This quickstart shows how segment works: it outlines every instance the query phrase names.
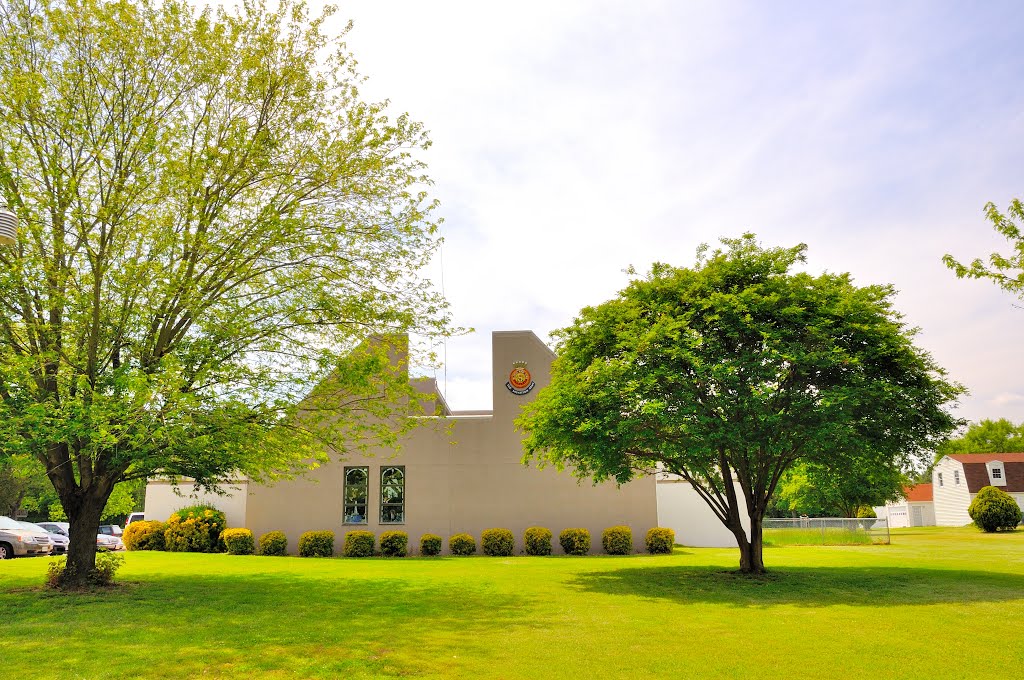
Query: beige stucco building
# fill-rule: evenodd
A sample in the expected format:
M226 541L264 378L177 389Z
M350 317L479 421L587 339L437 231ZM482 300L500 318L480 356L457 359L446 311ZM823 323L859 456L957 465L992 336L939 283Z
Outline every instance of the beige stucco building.
M628 525L633 529L634 548L642 552L647 529L659 525L659 502L664 510L673 499L656 492L656 477L648 476L618 487L613 483L594 484L553 469L522 465L522 433L516 432L513 422L522 407L549 383L553 352L530 331L505 331L492 334L493 409L489 411L449 411L440 400L444 416L430 419L411 433L398 455L383 450L328 463L302 477L265 486L239 480L226 487L226 496L199 495L226 512L229 526L249 527L257 536L274 529L286 532L293 553L301 533L311 530L333 530L339 549L345 532L364 528L377 534L394 528L408 532L412 552L423 533L436 533L444 539L464 531L479 540L482 530L498 527L510 529L517 537L516 553L522 553L522 534L529 526L545 526L554 533L553 549L558 554L557 533L568 527L585 527L591 532L593 552L601 552L601 532L609 526ZM197 500L176 495L169 483L156 481L147 486L146 518L164 520L174 510ZM706 507L704 517L698 508L689 525L706 527L708 521L725 531ZM678 531L677 540L685 540L686 531Z

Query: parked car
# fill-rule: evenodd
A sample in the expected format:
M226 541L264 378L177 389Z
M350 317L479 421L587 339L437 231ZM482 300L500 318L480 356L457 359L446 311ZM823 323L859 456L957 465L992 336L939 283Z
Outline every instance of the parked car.
M35 531L41 531L47 533L53 547L52 553L56 554L66 554L69 542L69 538L62 533L54 530L47 529L37 524L31 523L24 521L17 522L28 529Z
M136 521L141 521L145 520L145 512L134 512L129 514L126 520L125 524L125 528L132 523Z
M115 536L101 533L97 534L96 541L97 548L109 550L123 550L124 546L120 538ZM65 536L69 536L69 523L65 522L52 522L49 521L37 523L46 530L55 529Z
M26 528L19 522L5 516L0 516L0 559L10 559L16 556L35 555L50 555L53 549L53 545L46 531Z
M123 531L120 526L116 525L100 525L99 530L100 534L110 535L120 537L123 535Z

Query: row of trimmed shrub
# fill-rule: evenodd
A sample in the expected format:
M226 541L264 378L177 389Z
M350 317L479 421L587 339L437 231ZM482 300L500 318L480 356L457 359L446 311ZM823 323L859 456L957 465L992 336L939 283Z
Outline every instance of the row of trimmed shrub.
M149 521L134 522L125 529L123 540L128 550L157 550L199 552L227 552L231 554L257 554L257 543L250 529L227 528L223 513L210 506L194 506L175 512L167 522ZM515 548L515 537L509 529L497 528L485 530L481 535L480 551L489 556L512 556ZM299 556L330 556L334 554L335 533L331 531L308 531L300 536L298 546ZM372 532L363 529L346 532L342 554L348 557L374 556L376 539ZM627 525L607 528L602 534L602 548L610 555L624 555L632 552L632 531ZM584 528L568 528L559 533L559 544L567 555L587 555L591 548L591 536ZM523 541L526 555L543 556L552 554L552 531L542 527L530 527L524 532ZM409 541L407 532L387 531L380 534L380 554L386 557L399 557L408 554ZM674 531L656 526L647 532L645 540L647 551L653 554L670 554L674 543ZM287 555L287 536L281 531L272 531L259 537L258 552L263 555ZM473 536L461 532L450 537L448 543L450 554L457 556L474 555L478 547ZM442 546L442 537L427 533L420 538L419 554L425 556L439 556Z
M368 557L377 554L387 557L401 557L408 554L409 535L403 531L386 531L379 535L379 553L375 549L375 535L367 530L353 530L345 534L342 554L347 557ZM510 530L502 528L487 529L481 534L480 551L487 556L506 557L514 554L515 538ZM298 551L300 556L328 557L334 554L334 533L330 531L309 531L299 538ZM612 555L625 555L632 552L632 530L625 526L617 526L605 530L602 535L602 546L605 552ZM587 555L591 547L591 536L585 528L569 528L559 534L559 543L567 555ZM525 554L536 556L546 556L552 553L552 531L542 527L530 527L524 534ZM657 527L648 531L645 540L647 551L653 554L670 554L674 544L674 533L672 529ZM460 533L450 537L448 542L449 552L455 556L467 556L477 553L477 543L472 535ZM281 532L272 532L260 538L261 554L284 554L286 540ZM423 556L435 556L441 553L442 537L428 533L420 537L419 554ZM270 536L281 543L280 552L269 551L263 542Z

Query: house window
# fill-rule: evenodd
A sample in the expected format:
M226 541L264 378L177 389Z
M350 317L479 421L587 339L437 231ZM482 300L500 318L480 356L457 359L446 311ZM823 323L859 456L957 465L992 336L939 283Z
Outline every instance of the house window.
M954 484L959 486L960 482L960 474L958 470L954 470Z
M343 524L367 524L368 478L368 467L344 467L344 499Z
M405 477L404 466L381 467L381 483L380 492L381 496L380 511L380 523L385 524L402 524L405 520L404 506L405 502Z
M995 467L993 467L991 473L992 471L992 478L995 479L1001 479L1002 477L1002 472L1001 468Z
M941 488L943 485L943 475L940 471L937 476L938 482L938 484Z

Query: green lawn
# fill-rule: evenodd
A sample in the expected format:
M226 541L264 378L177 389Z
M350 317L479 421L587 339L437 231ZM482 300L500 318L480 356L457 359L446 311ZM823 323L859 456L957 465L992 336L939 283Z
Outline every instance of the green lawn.
M765 550L771 577L753 581L734 576L735 550L678 549L674 555L582 558L304 559L130 552L119 576L124 586L112 592L67 596L39 590L47 559L22 559L0 563L0 666L8 677L85 678L116 677L379 677L616 678L620 677L847 678L1015 677L1024 672L1024 533L985 535L971 529L925 529L893 531L893 545L836 547L778 547Z

